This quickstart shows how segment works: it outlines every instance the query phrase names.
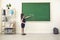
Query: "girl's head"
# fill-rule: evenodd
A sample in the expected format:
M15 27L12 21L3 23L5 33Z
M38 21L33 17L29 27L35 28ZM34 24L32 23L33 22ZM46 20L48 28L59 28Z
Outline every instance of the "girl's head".
M25 16L23 15L25 14L21 13L21 19Z

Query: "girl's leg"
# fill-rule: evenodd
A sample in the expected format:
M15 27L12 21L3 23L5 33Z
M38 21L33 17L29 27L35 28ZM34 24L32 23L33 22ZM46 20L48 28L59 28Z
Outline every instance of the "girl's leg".
M22 35L26 35L24 32L24 28L22 28Z
M22 23L21 26L22 30L21 28L22 35L25 35L24 30L25 26L26 25Z
M22 35L24 32L24 28L22 28Z

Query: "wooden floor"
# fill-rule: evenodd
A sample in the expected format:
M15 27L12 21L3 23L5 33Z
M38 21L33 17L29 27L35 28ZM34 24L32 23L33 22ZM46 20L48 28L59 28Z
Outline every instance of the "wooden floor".
M28 32L26 36L25 34L24 36L20 34L14 34L6 35L8 34L4 35L6 34L0 34L0 40L60 40L60 34L55 34L57 35L51 34L45 34L33 33L28 34Z

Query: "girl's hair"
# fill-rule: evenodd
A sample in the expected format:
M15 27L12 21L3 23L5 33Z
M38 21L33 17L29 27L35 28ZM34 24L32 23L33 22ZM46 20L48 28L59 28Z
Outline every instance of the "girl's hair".
M21 16L21 20L23 18L24 14L22 12Z

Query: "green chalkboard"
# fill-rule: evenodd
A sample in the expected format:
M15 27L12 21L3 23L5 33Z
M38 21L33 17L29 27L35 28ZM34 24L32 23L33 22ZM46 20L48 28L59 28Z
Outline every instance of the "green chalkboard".
M22 3L22 14L23 12L25 16L27 16L31 15L29 16L33 15L33 16L25 20L30 21L50 21L50 3Z

